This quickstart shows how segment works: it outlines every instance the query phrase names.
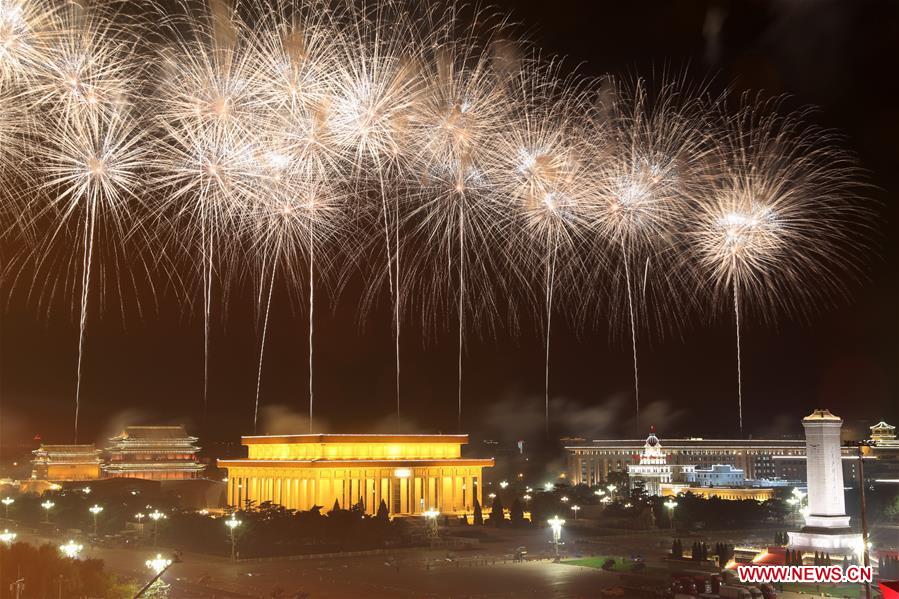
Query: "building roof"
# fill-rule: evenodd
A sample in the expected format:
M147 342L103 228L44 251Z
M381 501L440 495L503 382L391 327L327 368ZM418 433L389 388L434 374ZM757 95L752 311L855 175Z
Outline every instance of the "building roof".
M220 459L216 461L219 468L249 467L325 468L357 468L361 466L376 467L418 467L441 466L470 466L493 467L495 463L493 458L464 458L398 459L314 459L310 460L296 459Z
M35 452L41 451L49 453L94 453L98 451L95 444L81 444L77 445L73 444L63 445L55 445L41 444L38 450L35 450Z
M299 444L303 443L322 444L369 443L435 443L468 444L468 434L447 435L435 434L296 434L294 435L278 435L244 436L240 439L244 445L258 444Z
M716 439L694 438L673 438L665 440L665 447L668 451L683 448L724 448L728 449L737 448L794 448L805 449L805 439ZM564 449L638 449L644 447L647 439L600 439L590 441L589 444L573 445L566 445Z
M177 425L173 426L126 426L122 433L109 440L125 440L129 439L140 440L157 440L178 439L193 438L188 435L183 425Z
M805 417L802 421L825 421L842 422L842 419L837 416L833 415L829 410L825 409L816 409L810 415Z

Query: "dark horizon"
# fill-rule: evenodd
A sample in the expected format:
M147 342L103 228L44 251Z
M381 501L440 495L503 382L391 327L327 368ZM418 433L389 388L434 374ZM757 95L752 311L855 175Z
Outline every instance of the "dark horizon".
M846 143L870 174L870 197L878 203L877 252L869 257L863 281L851 286L851 299L816 314L806 323L782 318L775 328L746 320L743 331L744 436L802 435L799 420L815 408L828 408L855 428L884 419L895 424L899 413L899 313L897 203L894 196L899 189L899 108L899 4L888 2L695 2L664 5L649 1L614 4L567 1L551 3L492 2L511 16L546 55L559 55L584 75L688 72L692 81L710 80L713 87L792 95L791 104L819 106L817 121L846 135ZM182 423L209 439L233 439L251 432L258 341L251 293L244 288L213 321L208 416L202 419L202 321L198 314L185 315L172 294L164 297L158 314L122 321L110 309L101 321L92 311L86 345L80 441L98 440L121 424ZM677 338L639 338L642 415L634 417L629 341L601 326L584 335L561 315L553 324L551 376L553 435L640 437L654 424L663 439L680 436L737 437L733 321L718 317L713 324L691 321ZM0 446L24 442L38 434L48 443L71 443L78 326L59 312L47 318L17 292L0 318ZM360 329L356 315L358 294L351 285L332 312L323 297L316 314L316 412L329 432L388 432L396 429L389 299L385 295ZM543 346L538 326L525 325L517 338L481 339L470 333L465 357L464 430L472 435L537 441L543 438ZM401 396L405 430L456 433L456 349L453 325L423 346L421 330L411 322L403 327ZM285 289L275 288L262 391L263 419L275 421L273 432L303 427L307 411L306 316L301 310L292 315ZM709 33L720 17L720 35Z

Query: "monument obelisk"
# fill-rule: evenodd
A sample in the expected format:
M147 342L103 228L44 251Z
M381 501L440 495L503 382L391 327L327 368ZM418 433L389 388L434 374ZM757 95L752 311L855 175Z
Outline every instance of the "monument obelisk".
M806 459L809 512L805 519L806 525L798 532L789 532L789 547L796 550L825 552L832 555L845 555L855 553L862 544L861 534L853 533L849 525L850 517L845 514L845 507L840 435L843 420L824 409L818 409L802 420L806 441Z

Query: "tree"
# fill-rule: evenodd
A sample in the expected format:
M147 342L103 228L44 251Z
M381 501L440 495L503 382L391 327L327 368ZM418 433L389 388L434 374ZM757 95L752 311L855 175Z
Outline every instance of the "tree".
M498 527L503 525L505 520L504 517L504 508L501 500L499 496L496 496L493 501L489 521L491 525Z
M678 539L674 539L672 542L671 551L671 556L674 557L679 557L678 554Z
M516 498L513 502L510 511L510 520L513 526L521 526L525 522L523 508L519 500Z
M387 506L384 500L382 499L379 505L376 515L376 520L383 522L389 522L389 511Z
M707 544L703 542L701 548L701 559L705 562L708 558L708 546Z
M483 525L484 521L483 516L481 505L476 496L474 499L474 510L473 521L475 525Z
M332 507L331 512L332 513L336 513L341 511L341 509L338 498L337 500L336 498L335 501Z

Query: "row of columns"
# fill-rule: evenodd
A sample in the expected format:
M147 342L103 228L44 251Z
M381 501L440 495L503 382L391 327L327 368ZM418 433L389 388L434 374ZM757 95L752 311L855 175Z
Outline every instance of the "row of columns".
M407 477L395 477L392 472L376 477L323 477L307 472L294 473L288 470L274 470L255 472L251 469L241 468L229 473L228 490L228 504L242 509L250 499L256 505L268 501L289 509L306 510L318 505L329 511L336 499L345 510L363 500L366 513L375 514L383 499L390 514L419 514L433 508L443 513L464 513L473 511L475 496L480 502L480 468L471 468L469 474L413 472Z

